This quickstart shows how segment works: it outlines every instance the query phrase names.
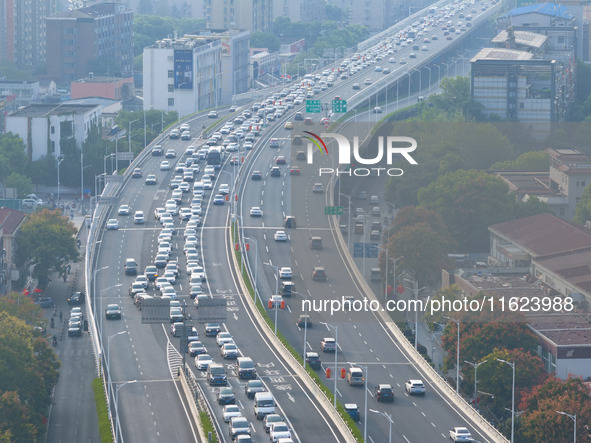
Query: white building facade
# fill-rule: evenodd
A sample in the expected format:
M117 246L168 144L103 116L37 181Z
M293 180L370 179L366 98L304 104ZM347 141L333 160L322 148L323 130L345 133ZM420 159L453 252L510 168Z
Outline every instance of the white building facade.
M220 39L207 36L186 36L179 39L164 39L149 47L144 48L143 57L144 110L153 109L178 112L180 117L218 106L222 103L221 95L222 87L222 43Z
M6 116L6 132L11 132L19 136L24 142L27 154L34 161L45 155L57 157L62 156L61 142L74 140L77 148L80 149L93 125L100 125L101 113L101 106L96 104L81 105L73 104L64 104L60 105L50 104L34 104L20 109Z

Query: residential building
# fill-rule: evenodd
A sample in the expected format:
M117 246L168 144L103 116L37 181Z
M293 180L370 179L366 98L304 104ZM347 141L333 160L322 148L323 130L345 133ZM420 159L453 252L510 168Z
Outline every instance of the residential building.
M0 60L5 60L16 63L21 68L34 68L46 62L46 18L55 12L55 0L0 0Z
M3 97L13 96L14 104L17 107L28 105L33 101L38 99L40 94L40 85L38 81L0 81L0 96Z
M412 13L416 12L423 8L418 6L411 6L413 1L405 1L395 2L391 0L356 0L350 2L347 7L349 14L349 23L366 26L372 34L385 30Z
M321 21L325 19L325 12L326 0L273 0L273 19L280 17L287 17L293 22L308 22Z
M86 77L96 68L111 70L110 75L125 76L131 75L133 64L133 12L125 7L123 3L100 3L95 5L70 11L47 19L47 76L57 82L69 82Z
M203 11L208 28L213 29L241 29L253 32L264 32L269 30L273 17L273 5L272 0L228 0L223 2L218 0L204 0L202 9L197 5L193 10L198 12Z
M71 83L71 99L85 98L90 97L98 97L115 100L122 100L128 97L133 97L134 93L134 82L133 77L124 78L112 77L100 77L91 76Z
M62 143L69 146L74 144L77 149L81 148L82 144L86 139L89 131L93 125L100 125L101 107L95 104L76 105L72 104L34 104L20 108L6 116L5 125L5 131L14 133L23 139L27 155L34 161L45 155L57 156L68 154L62 147Z
M143 74L144 110L153 109L167 111L177 111L181 117L206 109L219 106L222 102L221 90L222 86L222 39L208 36L187 36L177 39L164 39L151 46L144 48L143 57Z
M548 135L550 130L550 123L563 118L567 110L562 106L563 100L558 97L567 94L571 87L567 88L556 87L568 80L558 77L555 60L534 59L531 52L500 48L484 48L471 59L471 98L483 106L483 112L489 116L494 115L505 120L523 123L533 135L541 137Z
M549 2L523 6L511 10L497 19L497 29L505 29L509 26L516 30L526 30L548 36L548 45L550 50L572 50L576 52L576 57L582 60L588 60L589 50L589 25L583 14L583 1L568 1L557 3Z
M26 218L27 213L4 207L0 207L0 295L5 294L13 290L11 282L19 280L19 273L15 265L15 235Z
M265 49L250 56L250 62L253 82L256 89L259 86L264 87L275 82L275 81L280 80L280 58L278 53L269 53ZM252 48L250 52L255 52Z

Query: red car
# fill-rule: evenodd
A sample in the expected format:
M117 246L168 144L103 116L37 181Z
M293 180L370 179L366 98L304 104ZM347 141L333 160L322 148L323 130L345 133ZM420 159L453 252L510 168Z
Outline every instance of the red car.
M286 159L285 156L277 156L275 160L276 164L284 164L286 163Z

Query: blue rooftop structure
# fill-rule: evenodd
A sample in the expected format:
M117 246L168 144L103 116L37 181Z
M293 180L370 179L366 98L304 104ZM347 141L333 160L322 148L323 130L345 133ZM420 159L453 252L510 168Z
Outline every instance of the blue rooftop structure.
M531 13L536 13L540 14L568 20L572 19L574 16L568 13L567 7L559 4L545 2L547 3L542 3L533 5L529 5L513 9L507 13L501 16L501 18L523 15Z

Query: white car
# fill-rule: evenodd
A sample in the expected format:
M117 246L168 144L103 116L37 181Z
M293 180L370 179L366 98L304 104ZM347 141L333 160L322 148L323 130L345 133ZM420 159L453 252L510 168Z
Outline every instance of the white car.
M467 428L463 427L453 427L449 432L449 438L453 440L451 441L458 442L469 442L473 441L470 431Z
M202 181L203 182L203 186L205 190L210 190L213 188L213 184L211 180L206 177L204 177Z
M283 300L282 296L277 294L278 295L272 295L270 299L269 299L271 303L270 305L271 309L275 308L276 307L280 307Z
M213 363L213 359L207 354L199 354L195 359L195 366L196 366L198 370L203 370L203 371L207 370L208 366Z
M424 395L425 393L425 387L422 381L420 380L414 379L412 380L408 380L405 384L405 388L406 392L410 395Z
M110 219L107 221L106 228L108 230L118 230L119 228L118 220L116 219Z
M134 215L134 223L137 224L143 224L145 223L145 219L143 211L136 211Z
M291 438L291 433L288 427L285 422L275 422L277 423L272 423L270 429L269 434L271 442L277 442L281 438Z
M292 277L292 269L289 267L281 267L279 270L279 278L282 279L291 279Z
M165 160L163 160L160 165L160 170L163 171L169 171L170 169L170 165L169 161Z
M253 217L262 217L263 215L263 211L259 208L261 207L252 207L250 210L250 216Z
M233 342L233 338L231 334L227 332L220 332L216 337L216 341L219 347L223 346L223 344Z
M125 204L124 204L120 206L118 210L118 215L129 215L131 209L129 205Z
M230 190L229 185L227 184L220 184L218 191L220 194L225 195L229 194Z
M276 231L274 235L274 240L277 241L287 241L287 235L284 231L278 230L280 231Z
M224 407L222 415L225 422L229 422L232 417L236 417L242 415L238 406L236 405L226 405Z

